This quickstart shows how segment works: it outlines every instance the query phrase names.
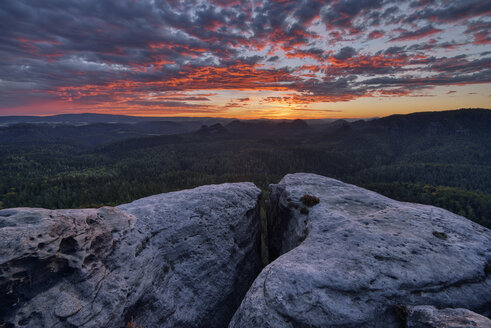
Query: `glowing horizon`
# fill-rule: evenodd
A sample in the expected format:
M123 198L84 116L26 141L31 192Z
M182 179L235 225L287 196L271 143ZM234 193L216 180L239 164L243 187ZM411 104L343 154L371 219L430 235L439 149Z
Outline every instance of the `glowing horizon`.
M171 1L124 0L118 1L6 1L0 5L2 69L0 73L0 115L49 115L75 113L97 113L142 116L168 116L251 118L361 118L473 107L491 108L491 2L483 0L473 0L457 3L444 0L413 0L402 3L395 0L329 0L203 1L199 0Z

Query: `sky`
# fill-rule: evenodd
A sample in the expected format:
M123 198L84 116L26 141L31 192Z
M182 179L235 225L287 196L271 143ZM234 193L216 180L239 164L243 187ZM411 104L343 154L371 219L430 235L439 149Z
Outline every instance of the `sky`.
M46 115L70 113L102 113L147 116L194 116L252 118L362 118L420 111L478 107L491 108L491 0L262 0L252 1L222 0L205 1L183 0L1 0L0 5L0 115Z

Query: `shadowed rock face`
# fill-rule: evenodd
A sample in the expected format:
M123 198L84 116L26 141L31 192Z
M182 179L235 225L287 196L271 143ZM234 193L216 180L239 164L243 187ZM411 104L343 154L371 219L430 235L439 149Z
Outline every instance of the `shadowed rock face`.
M475 313L466 309L459 308L455 309L443 309L439 310L432 306L424 305L416 306L407 307L406 312L407 310L406 327L410 328L487 328L491 327L491 320L486 317Z
M0 323L6 323L6 327L122 327L132 317L145 327L226 327L236 308L260 269L258 189L250 182L209 186L145 198L114 208L71 210L51 210L23 208L0 210Z
M453 213L436 207L394 201L370 191L332 179L311 174L294 174L285 176L279 184L270 186L271 191L268 207L270 254L280 256L260 273L230 323L230 328L247 327L402 327L395 309L397 304L419 305L430 304L440 307L464 307L479 312L491 309L491 234L489 230ZM320 203L308 207L299 200L305 195L320 197Z

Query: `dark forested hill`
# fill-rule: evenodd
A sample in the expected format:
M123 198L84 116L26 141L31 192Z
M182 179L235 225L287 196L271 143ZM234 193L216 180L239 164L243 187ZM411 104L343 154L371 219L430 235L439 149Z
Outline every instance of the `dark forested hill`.
M223 123L224 124L230 122L232 119L205 117L157 117L135 116L89 113L85 113L83 114L66 114L47 116L0 116L0 124L38 123L65 124L77 125L78 124L109 123L118 123L131 124L145 122L165 121L170 122L198 123L205 124Z
M252 181L265 189L269 183L275 183L288 172L312 172L336 178L368 188L397 199L436 205L465 216L484 225L491 226L491 110L479 109L466 109L454 111L417 113L408 115L396 115L369 121L337 121L312 127L303 121L274 122L266 121L236 121L226 124L195 122L190 126L184 121L176 122L102 123L78 125L56 124L18 124L0 128L0 207L26 206L58 208L112 205L157 193L192 187L204 184L239 181Z

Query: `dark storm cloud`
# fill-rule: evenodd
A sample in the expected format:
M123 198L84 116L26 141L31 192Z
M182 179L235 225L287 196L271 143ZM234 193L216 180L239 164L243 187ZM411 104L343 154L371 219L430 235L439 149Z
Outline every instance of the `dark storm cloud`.
M401 53L405 50L405 47L404 47L393 46L388 48L383 51L384 54L391 55Z
M291 51L285 54L287 57L291 58L295 57L300 58L312 58L316 59L320 61L324 60L327 56L324 50L319 48L308 48L303 50L301 49Z
M442 32L443 30L435 28L431 25L429 25L414 31L404 31L397 36L391 39L390 41L404 41L417 40L438 33Z
M367 35L368 39L377 39L383 37L385 34L385 32L379 30L375 30L371 32Z
M350 29L353 31L358 31L359 27L354 25L354 20L360 15L374 9L380 9L383 4L383 0L341 0L333 3L328 10L325 10L322 17L328 28L343 28Z
M334 55L334 58L341 60L344 60L353 57L358 52L352 47L343 47L338 53Z
M363 81L362 85L369 86L377 85L379 87L398 86L408 88L417 88L440 85L455 85L471 83L491 83L491 73L488 69L488 71L465 75L450 76L443 74L431 77L425 78L409 76L399 78L387 77L381 77Z
M473 35L474 39L472 44L491 44L491 21L477 20L479 21L474 21L468 24L465 32L464 33Z
M411 45L412 46L407 47L408 52L409 51L425 51L441 49L458 49L463 46L467 44L468 43L460 43L455 41L447 42L436 42L436 40L432 39L428 42L423 42Z
M441 0L439 1L415 1L411 4L419 9L414 14L407 16L406 21L410 23L415 21L424 19L437 22L453 22L464 19L473 17L477 17L491 14L491 2L487 0L478 0L452 1Z
M294 11L294 15L297 19L300 24L310 23L312 20L318 16L322 7L325 3L330 1L328 1L302 0L304 1L298 1L298 5Z
M470 73L489 70L491 67L491 57L471 61L467 60L465 55L448 58L443 58L439 59L433 64L429 68L430 70L439 72L456 73Z

